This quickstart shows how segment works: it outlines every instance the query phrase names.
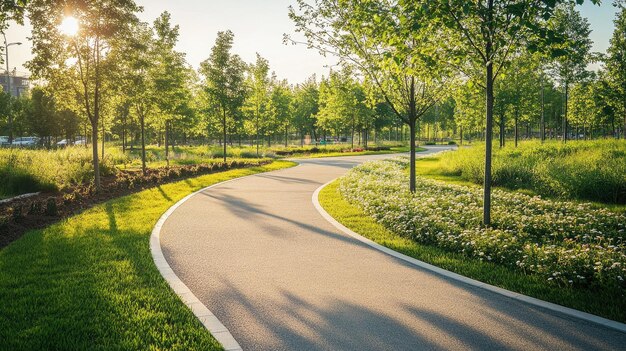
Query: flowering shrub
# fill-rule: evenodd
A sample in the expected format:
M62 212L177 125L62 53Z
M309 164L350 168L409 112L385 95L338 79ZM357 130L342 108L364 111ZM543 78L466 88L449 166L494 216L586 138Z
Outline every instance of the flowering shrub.
M533 197L519 193L494 190L492 194L492 228L481 228L482 208L482 188L461 186L423 178L418 179L416 192L412 194L408 191L406 172L408 161L405 157L391 160L370 162L353 169L340 179L340 193L350 202L360 207L384 226L398 234L429 245L434 245L472 257L513 267L523 272L542 275L549 281L562 285L616 288L626 289L626 215L603 209L597 209L588 204L545 200L537 196Z

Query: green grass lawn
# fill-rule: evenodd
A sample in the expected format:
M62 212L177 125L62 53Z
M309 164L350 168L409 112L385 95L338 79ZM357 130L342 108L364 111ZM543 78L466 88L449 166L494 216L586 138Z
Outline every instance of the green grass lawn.
M379 224L362 210L343 199L338 190L338 181L335 181L321 191L319 197L320 203L329 214L342 224L354 231L378 243L403 254L454 272L480 281L533 297L619 321L626 322L626 300L624 296L608 295L593 291L557 286L546 283L545 279L537 276L523 274L506 267L491 263L469 258L463 255L449 252L433 246L423 245L393 233ZM420 168L422 174L431 172L428 167ZM435 161L425 160L426 165Z
M287 161L277 161L267 166L234 170L212 174L164 185L100 204L82 213L42 230L30 231L21 238L0 251L0 320L0 342L5 350L34 350L53 349L100 350L123 349L134 350L157 349L198 350L220 350L221 346L217 342L173 292L162 278L153 262L149 247L149 239L153 226L163 213L176 202L190 193L213 184L238 177L289 167L295 164Z

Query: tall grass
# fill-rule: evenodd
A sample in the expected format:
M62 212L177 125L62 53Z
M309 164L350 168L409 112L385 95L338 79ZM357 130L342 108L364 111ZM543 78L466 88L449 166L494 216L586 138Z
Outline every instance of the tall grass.
M93 173L91 149L80 147L69 147L64 149L52 150L0 149L0 198L8 197L33 192L45 190L60 190L73 185L91 181ZM201 164L210 164L220 162L224 155L222 147L217 145L209 146L175 146L166 158L164 148L151 145L146 147L146 159L148 167L152 168ZM137 148L123 153L120 147L107 144L105 156L101 161L101 175L111 175L118 169L139 169L141 165L141 150ZM275 145L271 147L261 146L258 154L263 158L275 158L285 156L304 155L311 153L328 155L337 154L351 146L346 144L323 146L285 147L281 145ZM231 159L251 159L257 157L256 146L228 146L226 156Z
M5 149L0 149L0 192L0 197L4 197L42 190L58 190L75 184L79 184L89 180L93 177L92 157L90 149L79 147L70 147L65 149L53 150ZM101 171L104 176L114 173L116 165L128 162L128 158L119 151L110 150L101 161Z
M542 144L537 141L522 142L518 147L508 146L502 149L494 148L492 177L494 185L514 189L527 189L539 194L568 199L579 199L622 204L626 203L626 140L604 140L600 141L572 141L566 144L558 142L549 142ZM469 148L462 148L455 152L447 153L441 156L442 173L449 175L457 175L473 183L482 184L484 177L484 145L476 145Z

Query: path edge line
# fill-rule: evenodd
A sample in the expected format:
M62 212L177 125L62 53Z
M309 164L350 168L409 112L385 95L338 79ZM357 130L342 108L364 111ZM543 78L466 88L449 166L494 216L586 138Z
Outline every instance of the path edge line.
M398 259L456 281L464 283L468 285L484 289L503 296L535 306L582 320L609 328L621 332L626 333L626 324L600 317L589 313L566 307L511 291L473 279L464 276L421 261L388 248L358 234L337 221L322 207L319 201L319 194L324 188L338 179L337 178L322 185L313 193L312 198L313 205L322 217L342 232L373 248Z
M243 349L225 326L221 322L191 291L187 286L175 273L165 258L161 247L160 236L161 230L166 221L174 211L191 198L200 193L215 187L223 185L227 183L262 174L279 172L286 169L295 168L301 165L299 162L296 166L280 169L274 171L257 173L231 179L216 183L196 191L186 196L177 202L166 211L159 219L153 228L150 238L150 250L155 264L161 275L180 299L192 312L202 324L223 347L227 351L243 351Z

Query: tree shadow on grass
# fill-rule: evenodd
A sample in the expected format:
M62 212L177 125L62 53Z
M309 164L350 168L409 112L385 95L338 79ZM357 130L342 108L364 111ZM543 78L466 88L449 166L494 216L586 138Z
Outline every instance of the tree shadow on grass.
M127 197L100 205L68 220L42 230L32 231L0 252L0 300L5 302L0 305L0 349L15 350L77 349L82 350L103 349L170 349L174 348L215 350L219 348L217 343L171 290L154 265L149 249L150 228L140 229L136 222L145 214L132 212L136 205L131 198ZM166 199L167 193L154 191L151 200L158 201L157 194Z

